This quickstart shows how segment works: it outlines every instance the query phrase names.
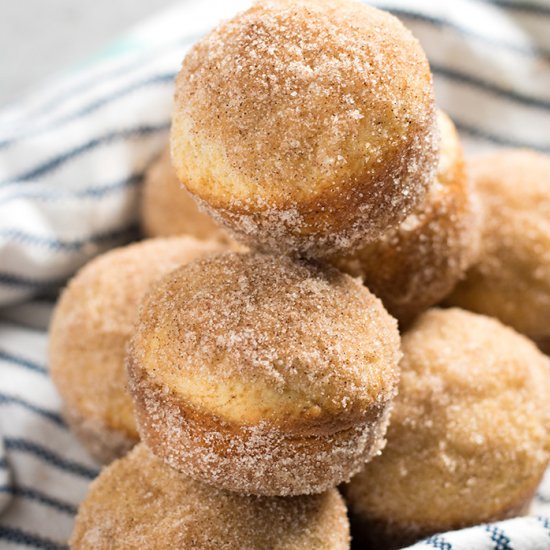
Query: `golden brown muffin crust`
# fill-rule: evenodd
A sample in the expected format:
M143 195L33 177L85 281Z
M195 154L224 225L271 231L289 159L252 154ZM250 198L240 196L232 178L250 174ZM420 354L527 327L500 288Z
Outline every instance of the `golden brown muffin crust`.
M469 270L467 278L458 286L449 299L450 304L495 317L538 342L549 351L550 332L550 157L529 150L508 150L486 154L470 161L470 170L480 194L484 215L482 250L477 263Z
M422 311L439 302L452 290L479 253L481 219L478 201L465 168L462 148L454 125L446 114L439 111L438 122L441 140L439 165L437 175L431 183L426 196L418 207L399 226L386 232L382 238L372 243L368 243L357 251L347 255L333 258L332 263L347 273L361 277L369 289L381 299L390 313L398 319L402 330Z
M144 444L140 444L126 457L113 463L92 484L88 495L80 508L70 543L73 550L105 550L113 548L160 550L171 548L202 550L346 550L349 546L349 527L344 503L336 490L332 489L320 495L285 498L275 497L249 497L227 492L190 480L164 464L150 452Z
M420 200L433 176L437 162L437 146L431 75L425 55L415 39L394 16L357 2L338 0L260 1L247 11L220 26L193 47L185 59L176 83L176 97L171 137L172 157L180 181L209 208L214 216L251 245L266 249L317 256L355 245L360 238L375 239L389 225L401 221Z
M50 327L50 344L49 353L52 378L63 399L70 423L77 428L78 433L92 435L94 422L98 432L105 431L120 432L121 437L137 441L138 435L135 424L131 399L126 388L127 378L124 366L125 348L138 314L138 304L153 281L184 263L203 255L224 250L224 246L214 242L198 241L190 236L167 239L149 240L113 250L93 260L81 269L64 291L55 310Z
M154 453L171 466L209 484L242 494L274 495L295 495L319 493L347 480L383 448L391 407L386 403L371 407L368 416L354 427L328 434L316 435L291 434L263 426L242 426L221 421L215 416L183 406L178 397L144 377L133 374L132 379L136 415L142 436Z
M548 392L550 388L550 362L530 341L495 320L458 309L427 311L403 337L402 375L387 437L388 443L381 456L373 459L346 489L348 502L359 528L364 519L365 526L405 536L410 541L432 533L505 518L520 513L532 497L548 463L550 452Z

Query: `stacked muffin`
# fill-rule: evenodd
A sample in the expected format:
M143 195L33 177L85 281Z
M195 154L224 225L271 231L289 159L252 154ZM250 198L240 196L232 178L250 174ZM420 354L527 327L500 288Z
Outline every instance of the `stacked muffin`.
M363 548L393 549L435 532L516 515L525 510L550 458L549 360L530 341L492 319L460 310L427 309L446 298L477 258L486 238L481 207L467 176L459 140L450 118L435 109L430 68L418 43L394 16L352 1L278 0L261 2L211 32L189 51L177 79L170 156L166 151L146 179L142 213L149 240L110 252L85 266L64 291L51 326L51 368L71 427L93 454L104 463L128 453L104 469L81 506L71 541L72 548L345 549L351 544L348 511L336 487L340 485L348 503L354 540ZM470 274L450 299L459 304Z

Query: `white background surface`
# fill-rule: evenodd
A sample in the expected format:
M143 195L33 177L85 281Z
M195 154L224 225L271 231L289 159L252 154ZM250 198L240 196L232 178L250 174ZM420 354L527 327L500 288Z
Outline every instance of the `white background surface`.
M0 107L13 100L42 81L71 66L84 60L138 22L172 4L176 0L0 0Z

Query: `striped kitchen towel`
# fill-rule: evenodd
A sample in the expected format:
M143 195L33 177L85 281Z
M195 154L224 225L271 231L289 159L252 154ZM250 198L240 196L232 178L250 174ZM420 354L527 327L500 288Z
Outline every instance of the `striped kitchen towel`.
M137 237L137 199L143 171L167 141L173 80L187 47L217 22L249 4L244 0L187 0L139 28L69 74L0 112L0 548L65 549L77 508L98 468L72 437L60 415L60 403L49 378L46 361L47 325L56 291L77 268L99 252ZM469 153L501 146L528 147L550 153L550 1L507 0L376 0L371 3L396 13L421 41L430 58L439 105L454 118ZM550 550L550 476L546 477L533 504L532 516L434 536L413 547L418 549L467 550Z

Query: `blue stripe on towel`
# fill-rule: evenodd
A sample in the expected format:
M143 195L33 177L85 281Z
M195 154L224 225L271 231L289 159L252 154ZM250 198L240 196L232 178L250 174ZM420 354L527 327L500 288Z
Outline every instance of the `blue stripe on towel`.
M491 538L494 543L494 550L514 550L510 543L510 538L505 534L504 530L496 525L485 525L484 527L486 531L490 534Z
M65 240L34 235L28 233L17 229L6 229L0 230L0 239L4 239L16 241L32 246L46 248L53 251L64 252L77 252L85 246L92 244L103 244L121 240L122 239L127 240L138 236L139 226L135 223L122 228L103 232L91 235L86 237L69 240Z
M546 531L547 529L549 538L550 538L550 517L536 516L536 520L540 522Z
M522 105L539 109L550 110L550 99L545 99L529 96L503 87L497 84L445 66L432 62L429 63L433 73L444 78L465 84L485 92Z
M74 200L83 199L99 199L112 193L120 191L133 186L139 185L143 180L143 173L133 174L120 180L100 185L94 185L83 189L67 190L53 188L42 190L25 190L24 188L15 192L11 195L6 196L0 200L0 205L10 202L14 200L27 199L36 200L45 202L70 199Z
M104 106L108 105L112 102L140 89L151 85L160 84L172 83L177 73L171 72L166 74L156 75L131 84L97 99L74 112L57 119L46 125L37 129L17 134L11 138L0 141L0 149L10 146L20 141L24 138L34 137L55 129L62 125L92 113Z
M476 126L460 121L451 114L450 115L455 125L459 131L468 134L473 137L499 145L514 148L531 148L546 153L550 153L550 143L546 144L539 144L532 142L507 138L500 135L482 129Z
M27 499L66 514L72 516L76 515L77 511L77 507L72 504L50 496L32 488L8 486L0 486L0 493L5 493L13 496Z
M535 2L507 0L477 0L478 2L490 4L506 9L522 12L538 16L550 16L550 7Z
M399 18L426 23L436 27L449 29L465 36L469 36L494 47L516 52L516 53L533 57L541 57L550 61L550 50L538 47L532 47L516 44L478 33L474 30L446 19L411 10L391 6L376 2L375 5L380 9L388 11Z
M169 130L170 122L165 122L157 125L144 125L133 128L112 132L90 140L26 171L10 178L0 182L0 186L4 186L26 182L39 178L55 170L67 162L72 160L102 145L108 145L120 141L147 136Z
M36 362L18 355L13 354L4 350L0 349L0 361L5 361L18 366L40 374L47 375L48 371L47 368L41 365Z
M441 550L452 550L452 544L445 540L442 536L438 535L433 535L424 541L424 544L429 545L436 549Z
M67 427L61 415L56 412L52 411L31 403L21 397L9 395L5 393L0 393L0 405L16 405L26 410L34 413L50 421L60 427L67 428Z
M4 272L0 272L0 285L27 288L39 291L44 291L58 288L64 285L67 279L66 277L56 279L42 280L34 279L14 274ZM2 358L0 354L0 359Z
M72 460L66 459L56 453L45 447L27 439L19 438L5 437L4 442L6 450L25 453L31 455L48 464L62 471L91 480L98 476L99 472L95 469Z
M57 543L47 538L33 534L18 528L8 527L0 525L0 539L5 541L24 546L41 550L68 550L68 546Z
M43 296L38 296L34 298L30 301L31 304L38 305L55 305L57 302L58 297L55 295L41 295Z

